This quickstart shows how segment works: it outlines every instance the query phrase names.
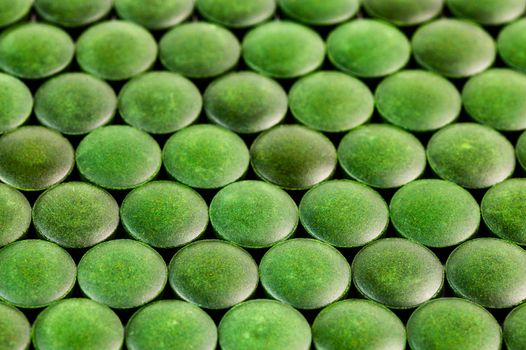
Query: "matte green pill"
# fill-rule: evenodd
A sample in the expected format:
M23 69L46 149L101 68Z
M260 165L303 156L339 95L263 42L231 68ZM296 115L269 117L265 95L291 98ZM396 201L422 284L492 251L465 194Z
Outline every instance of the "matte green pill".
M65 248L85 248L90 247L110 237L116 230L119 223L119 207L114 198L107 192L100 188L87 183L79 182L71 182L58 185L44 192L35 202L33 210L33 223L39 235Z
M7 26L20 20L27 15L31 8L34 0L0 0L0 27Z
M211 309L224 309L229 308L249 298L254 292L258 284L258 268L256 263L249 253L235 245L224 241L216 240L202 240L187 245L175 254L169 265L170 273L169 279L171 287L180 298L204 308Z
M278 0L279 5L284 14L298 21L313 25L333 25L347 20L354 16L358 12L360 5L360 0L337 0L329 1L307 0Z
M39 79L47 77L57 73L65 69L70 63L73 57L75 49L75 45L69 35L61 29L47 24L32 22L18 25L5 30L0 36L0 69L12 75L26 79Z
M127 232L134 238L157 248L174 248L185 244L195 239L203 233L208 223L208 208L206 203L198 193L182 184L168 181L155 181L143 185L130 192L123 201L120 209L122 224Z
M436 130L454 121L460 114L462 103L460 95L455 86L446 79L436 74L420 70L406 70L385 78L378 86L375 93L376 106L381 116L388 122L408 130L416 132L422 132Z
M331 246L320 241L312 239L292 239L279 243L270 249L263 257L260 264L260 277L262 285L268 295L273 298L291 305L296 308L309 310L322 308L331 303L343 297L347 292L351 282L351 269L345 257L337 250Z
M526 7L526 0L488 0L475 3L469 0L446 0L447 5L452 14L458 17L470 19L484 25L500 25L512 21L522 15Z
M369 300L351 299L334 303L323 309L316 318L312 326L313 339L316 349L324 350L355 349L363 350L374 349L404 350L406 343L406 332L403 324L393 312L379 304Z
M202 106L202 97L196 86L189 80L177 74L168 72L150 72L139 76L126 83L119 93L119 112L126 123L150 133L157 134L163 134L172 133L194 122L200 114Z
M168 70L176 72L190 78L210 78L220 75L233 68L239 60L241 48L237 38L228 30L215 24L204 22L192 22L177 26L165 34L161 39L159 44L160 50L160 59L162 63Z
M115 350L121 349L124 338L124 329L118 316L108 307L88 299L74 298L54 303L39 314L33 326L32 334L33 344L37 350L90 350L94 349Z
M276 81L253 72L246 71L228 74L216 80L208 86L204 94L204 105L206 114L209 120L237 133L257 133L270 128L282 121L288 110L287 94Z
M7 132L16 128L23 124L29 117L31 113L33 105L33 98L31 92L24 83L16 78L9 75L0 73L0 105L2 108L0 111L0 134Z
M15 308L3 303L0 303L0 350L25 350L29 348L30 342L30 338L31 326L24 314Z
M416 1L412 0L363 0L363 6L369 15L385 20L399 26L409 26L416 25L429 20L439 15L442 9L444 0L420 0Z
M520 350L526 348L526 332L524 331L526 328L526 304L522 304L511 311L506 318L503 325L504 340L506 345L509 350Z
M500 326L493 316L482 307L465 299L455 298L440 298L426 303L419 307L411 316L407 325L408 339L411 350L425 350L429 349L442 350L458 349L473 350L500 350L502 338Z
M157 44L151 34L143 28L133 23L123 21L114 20L103 22L92 26L85 30L78 39L76 55L77 61L82 70L105 80L125 80L137 75L149 69L155 62L157 55Z
M309 190L303 197L299 206L301 223L307 232L313 237L338 247L354 247L361 246L381 236L385 231L389 222L389 211L387 205L381 196L374 190L362 184L347 180L325 181Z
M106 16L111 11L113 0L70 0L66 1L46 0L35 0L35 8L37 12L43 19L60 25L66 27L78 27L87 25L96 21Z
M219 325L219 344L223 350L259 350L263 349L282 350L309 350L311 345L311 328L301 313L289 306L278 301L261 299L244 302L234 307L225 314Z
M66 73L51 79L40 86L35 96L35 114L40 123L48 127L55 129L61 133L74 135L87 133L98 127L108 123L114 116L117 105L117 99L113 90L107 83L103 81L84 73Z
M516 145L516 154L518 161L522 168L526 170L526 132L523 132L519 138Z
M167 280L167 267L162 257L154 250L145 244L132 240L120 239L101 243L90 249L80 260L78 268L78 280L80 288L85 295L91 299L115 309L127 309L141 306L157 298L164 288Z
M411 49L409 41L401 31L389 24L382 21L369 19L360 19L340 25L329 34L327 41L328 58L338 69L355 76L366 78L374 78L389 75L403 68L407 63L410 57Z
M191 15L194 5L194 0L149 0L147 4L140 0L115 0L115 8L118 16L122 18L133 22L152 30L157 30L169 28L181 22Z
M0 137L0 180L16 188L27 191L43 190L64 180L74 168L74 151L69 141L57 132L40 126L23 126Z
M349 176L370 186L381 188L396 188L416 179L422 174L426 165L425 151L419 140L411 134L394 126L386 124L368 124L352 130L341 140L338 149L338 157L340 165Z
M466 240L475 234L478 229L480 221L480 209L478 203L468 191L451 182L440 180L418 180L405 185L395 193L390 203L391 220L397 232L404 237L418 242L429 247L441 248L456 245Z
M340 132L347 131L366 122L371 116L374 110L374 99L368 87L360 81L343 73L332 71L322 71L303 77L292 86L289 96L289 104L293 115L300 123L317 130L327 132Z
M292 198L284 191L278 187L261 181L242 181L228 185L215 195L210 205L210 220L216 234L220 237L246 248L261 248L268 247L291 236L294 232L298 223L298 209Z
M450 255L446 264L446 273L449 284L456 294L479 304L485 307L498 309L511 307L519 304L526 300L526 251L520 247L504 240L493 238L480 238L465 242L455 249Z
M238 135L224 128L212 125L201 124L188 127L179 131L169 138L163 149L163 163L168 173L178 181L195 188L209 189L220 188L241 178L247 170L249 163L249 152L244 142Z
M161 168L161 150L158 144L151 136L144 132L129 126L113 125L96 129L90 133L80 142L75 154L77 166L82 176L89 181L99 186L110 189L128 189L136 187L153 179Z
M503 61L509 66L513 68L526 73L526 19L521 19L504 27L499 34L497 41L497 46L499 54Z
M417 243L401 238L386 238L374 242L361 249L353 260L352 267L354 283L358 291L367 298L394 309L404 309L413 308L436 296L442 288L444 276L444 268L439 260L432 251Z
M26 234L31 223L31 205L23 194L8 185L0 184L0 247L10 243L19 239Z
M472 76L485 70L491 66L495 58L496 52L495 43L491 36L482 28L469 21L450 19L440 19L424 25L417 30L412 39L413 53L418 64L427 69L451 78L462 78Z
M243 57L247 65L252 69L262 74L278 78L295 78L306 74L318 68L322 63L324 59L325 49L325 45L319 34L307 27L293 22L285 21L273 21L254 28L245 35L242 45L243 49Z
M228 27L237 28L243 28L252 26L268 19L274 14L276 6L275 0L262 0L240 1L234 2L230 0L197 0L196 5L197 9L202 16L209 21L218 23Z
M427 155L430 166L437 175L446 180L452 181L465 188L478 189L489 187L508 178L513 173L515 166L515 157L513 147L507 139L495 130L483 125L471 123L457 123L444 128L434 134L427 145Z
M205 350L215 350L217 342L217 328L212 319L202 310L198 307L186 302L175 300L164 300L152 303L142 308L133 315L126 328L126 345L128 350L148 350L152 349L163 350L182 350L186 349Z
M63 298L71 292L75 283L77 270L74 261L66 251L53 243L41 240L24 240L9 244L0 250L0 300L22 308L39 308L44 307L53 302Z

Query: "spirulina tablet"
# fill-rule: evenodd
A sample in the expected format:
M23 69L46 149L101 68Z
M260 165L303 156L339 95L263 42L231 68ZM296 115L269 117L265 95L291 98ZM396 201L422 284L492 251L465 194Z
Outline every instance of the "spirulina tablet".
M328 1L306 0L278 0L279 5L284 14L298 21L312 25L333 25L347 20L354 16L358 12L360 5L360 0L338 0Z
M274 14L276 7L275 0L256 0L236 2L229 0L196 0L196 7L199 12L205 19L228 27L237 28L243 28L253 26L266 20Z
M468 0L446 0L447 6L454 16L469 19L484 25L500 25L514 20L523 14L526 7L526 0L492 0L480 2L476 4Z
M0 302L0 350L25 350L29 348L30 340L31 326L25 315L16 308Z
M115 8L118 16L126 20L134 22L151 30L159 30L168 28L178 24L190 16L193 10L194 4L194 0L151 0L146 4L139 0L115 0Z
M27 15L31 8L34 0L0 0L0 27L4 27L14 23L20 20Z
M509 350L520 350L526 347L526 332L524 331L526 328L526 304L522 304L511 311L506 318L503 325L503 330L504 340L506 345Z
M78 27L87 25L96 21L106 16L111 10L113 2L112 0L70 0L66 1L44 0L35 0L35 8L38 14L45 20L66 27Z
M503 61L510 67L523 72L526 73L526 56L524 53L526 49L526 19L520 19L504 27L499 34L497 41L497 46L499 54Z
M0 184L0 227L2 228L0 232L0 247L17 240L26 234L31 223L31 205L23 194L8 185Z
M412 0L364 0L363 5L367 13L372 16L385 20L399 26L413 26L427 21L439 15L443 6L443 0L420 0L416 2Z
M31 93L27 86L21 81L16 78L9 75L0 73L0 104L2 108L0 111L0 134L7 132L16 128L23 124L29 117L31 113L33 105L33 98Z
M519 163L523 169L526 169L526 132L523 132L520 136L517 142L516 147L516 155Z

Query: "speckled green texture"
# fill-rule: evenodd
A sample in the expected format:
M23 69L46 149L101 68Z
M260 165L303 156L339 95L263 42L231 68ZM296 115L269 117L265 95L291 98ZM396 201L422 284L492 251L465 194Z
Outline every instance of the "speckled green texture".
M42 18L46 20L60 25L66 27L78 27L87 25L96 21L106 16L112 8L113 2L112 0L69 0L65 1L47 0L35 0L35 9Z
M289 21L273 21L259 26L248 32L245 36L242 44L245 63L252 69L262 74L278 78L295 78L306 74L318 68L322 63L324 59L325 49L325 45L320 35L308 27Z
M124 329L117 315L108 307L88 299L74 298L54 303L39 314L33 326L32 334L33 344L37 350L90 350L94 349L115 350L120 350L124 339Z
M338 69L355 76L367 78L374 78L389 75L403 68L407 63L410 57L411 47L409 41L401 31L386 22L370 19L360 19L340 25L329 34L327 41L328 58Z
M333 71L321 71L304 77L296 82L290 90L289 101L292 114L300 123L317 130L327 132L341 132L349 130L368 121L374 111L374 99L370 90L364 83L346 74Z
M38 88L35 98L35 114L40 123L61 133L77 135L87 133L109 122L114 116L117 106L117 99L113 90L107 83L103 81L84 73L65 73L49 80Z
M61 29L47 24L31 22L18 25L10 28L2 32L0 36L0 69L10 74L21 78L30 79L38 79L48 77L61 71L67 67L73 58L75 46L69 35Z
M102 187L110 189L129 189L140 185L149 181L156 176L161 166L161 150L158 144L151 136L144 132L129 126L113 125L96 129L90 133L82 140L77 148L75 157L78 169L84 178Z
M194 0L150 0L146 3L140 0L115 0L115 8L119 17L136 23L152 30L157 30L169 28L181 22L191 15L194 5Z
M321 311L316 318L312 326L313 339L316 349L323 350L353 349L358 350L387 349L392 350L404 350L406 343L406 332L403 324L393 312L379 304L369 300L351 299L331 304Z
M184 185L175 182L165 181L154 181L138 187L128 194L122 203L120 211L122 224L127 232L134 238L157 248L173 248L186 244L200 236L206 229L208 222L208 208L206 202L198 193Z
M186 78L174 73L157 71L143 74L129 81L121 90L119 94L119 112L126 123L150 133L157 134L163 134L172 133L194 122L200 114L202 106L202 97L196 86Z
M339 162L344 171L351 177L370 186L381 188L396 188L416 179L423 173L426 163L425 150L419 140L411 134L397 127L386 124L368 124L351 130L341 141L338 147L338 156Z
M260 263L260 281L265 291L270 297L289 304L296 308L309 310L322 308L331 303L343 297L347 292L351 282L351 269L345 257L337 250L331 246L318 240L301 238L283 241L271 248L263 257Z
M436 296L442 288L444 277L444 269L441 263L432 251L417 243L401 238L386 238L371 243L365 247L355 256L352 265L354 284L359 292L367 298L395 309L404 309L413 308Z
M215 350L217 341L217 329L212 319L202 310L196 306L186 302L174 300L163 300L148 305L137 311L129 321L126 330L126 345L129 350L148 350L152 349L161 350L185 349L204 350Z
M497 46L499 54L503 61L509 66L522 72L526 72L526 19L521 19L508 25L501 30L497 40Z
M68 140L58 133L41 126L25 126L0 136L0 180L14 187L27 191L43 190L64 180L74 168L74 150Z
M469 0L446 0L446 3L449 9L455 17L467 18L484 25L500 25L512 21L522 15L526 7L526 0L488 0L478 1L475 3Z
M0 350L25 350L29 348L31 326L24 314L15 308L3 303L0 303Z
M526 348L526 332L524 331L526 328L526 304L522 304L511 311L506 318L503 326L504 340L509 350L520 350Z
M171 260L169 267L169 278L170 284L175 293L182 299L207 309L224 309L229 308L247 299L254 293L258 283L258 268L256 263L249 253L235 245L224 241L216 240L203 240L189 244L178 251Z
M220 188L241 178L248 169L249 161L249 152L243 140L233 132L218 126L201 124L188 127L179 131L169 138L163 149L163 163L168 173L178 181L195 188L209 189Z
M516 153L517 159L522 168L526 170L526 132L523 132L520 136L517 142L515 151Z
M78 182L70 182L58 185L44 192L36 201L33 208L33 222L36 230L40 236L65 248L85 248L90 247L110 237L116 230L119 223L119 207L114 198L107 192L102 189L88 183Z
M159 44L160 50L160 59L162 63L168 70L176 72L190 78L210 78L220 75L233 68L239 60L241 48L237 38L228 30L215 24L203 22L193 22L179 25L168 32L162 37Z
M498 309L512 307L526 300L526 251L515 244L497 238L480 238L467 241L458 247L450 254L446 264L446 273L449 284L456 294L479 304L485 307Z
M360 183L346 180L325 181L311 189L303 196L299 206L301 222L307 233L316 238L338 247L355 247L364 245L382 235L385 231L389 222L389 210L383 198L374 190Z
M229 74L218 79L208 86L204 94L204 105L206 114L209 120L235 132L244 134L261 132L281 122L287 113L288 104L287 95L283 88L275 81L253 72L244 71Z
M416 1L412 0L363 0L363 6L369 15L380 18L399 26L409 26L416 25L429 20L439 15L443 6L443 0L420 0Z
M336 151L330 140L320 133L299 125L283 125L271 129L259 135L253 143L250 150L252 167L258 176L264 180L287 189L306 189L331 177L336 167L337 158Z
M21 81L14 77L0 73L0 134L12 130L21 125L28 119L32 111L33 103L33 98L31 93L27 86Z
M101 243L90 249L80 260L78 268L78 280L80 288L85 295L91 299L115 309L127 309L141 306L151 301L161 293L165 286L167 279L167 267L162 257L154 250L145 244L132 240L120 239Z
M487 188L511 176L515 167L515 157L513 147L507 139L496 131L486 126L472 123L459 123L445 127L434 134L427 145L427 155L430 166L439 177L454 182L463 187L473 189Z
M390 212L393 225L396 230L401 236L418 242L429 247L442 248L456 245L466 240L475 234L480 224L480 209L477 202L470 193L461 187L449 181L429 179L430 180L418 180L405 185L395 193L390 202Z
M33 239L14 242L6 246L0 250L0 300L22 308L40 308L65 297L72 289L75 283L77 269L73 260L67 252L54 243Z
M228 27L237 28L242 28L249 27L264 21L272 16L276 8L276 4L275 0L258 0L244 1L218 0L196 0L196 6L198 11L207 20L221 24Z
M20 20L27 15L30 10L34 0L0 0L0 27L6 26L16 22Z
M26 234L31 223L31 205L22 193L7 185L0 183L0 247L19 239Z
M439 75L421 70L406 70L387 77L378 86L375 93L376 106L381 116L388 122L411 131L418 132L433 131L453 122L460 114L462 103L459 92L453 84Z
M251 180L233 183L220 190L214 197L210 205L210 218L212 226L219 237L232 242L246 248L262 248L271 246L277 242L286 239L294 233L298 223L298 209L294 201L287 193L276 186L260 181Z
M500 326L493 316L481 306L466 300L457 298L440 298L426 303L418 308L411 316L407 325L408 339L411 350L426 350L430 349L439 350L461 349L466 350L500 350L502 338Z
M418 64L425 68L450 78L462 78L471 76L486 70L494 61L496 54L496 49L494 40L484 29L469 21L453 19L440 19L421 26L416 32L412 39L413 54Z
M330 1L308 0L278 0L279 5L284 14L298 21L313 25L331 25L345 21L351 18L358 12L360 5L360 0L336 0Z
M300 312L285 304L271 300L258 299L245 302L234 307L226 313L219 325L219 344L223 350L309 350L311 343L311 331L308 323Z
M157 54L157 43L151 34L143 28L133 23L124 21L113 20L103 22L90 27L81 34L77 41L76 59L81 69L91 74L106 80L121 80L128 79L141 73L147 70L154 64Z

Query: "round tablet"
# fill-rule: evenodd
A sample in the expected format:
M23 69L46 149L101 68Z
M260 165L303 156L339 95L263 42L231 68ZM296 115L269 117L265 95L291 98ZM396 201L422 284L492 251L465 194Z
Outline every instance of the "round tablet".
M328 57L334 66L346 73L365 78L375 78L392 74L405 66L410 58L411 49L409 41L401 31L386 22L370 19L360 19L340 25L329 34L327 42Z
M451 182L442 180L417 180L405 185L395 193L391 200L390 205L391 220L396 230L401 236L418 242L429 247L440 248L457 245L474 235L478 229L480 222L480 209L478 203L468 191Z
M287 189L306 189L331 177L335 169L337 160L336 151L331 141L322 134L302 126L296 125L283 125L271 129L259 135L253 143L250 150L252 167L258 176L264 180Z
M526 7L526 0L489 0L475 4L467 0L446 0L447 6L454 16L469 19L484 25L500 25L512 21L522 15Z
M439 19L424 25L417 30L413 36L412 41L413 53L418 64L425 68L436 72L444 76L452 78L462 78L472 76L485 70L491 66L495 58L496 52L494 40L484 29L469 21L450 19Z
M284 191L278 187L261 181L250 180L232 183L219 191L214 197L210 205L210 218L213 229L219 237L246 248L265 248L287 238L293 234L298 224L298 209L293 199Z
M436 130L452 122L459 116L462 105L460 94L454 85L446 79L436 74L420 70L406 70L387 77L378 86L375 93L376 106L381 116L387 121L402 128L415 132L423 132Z
M167 267L162 257L154 250L145 244L130 239L120 239L101 243L87 251L79 262L78 269L78 282L83 294L93 300L106 305L114 309L126 309L139 307L157 298L164 288L167 280Z
M30 342L31 325L24 314L17 309L6 304L0 302L0 348L6 350L25 350L29 348Z
M247 65L252 69L262 74L278 78L295 78L306 74L318 68L323 63L325 52L325 45L319 34L307 27L293 22L285 21L272 21L254 28L245 35L242 45L243 49L243 57Z
M70 37L66 32L59 28L48 24L33 22L23 24L12 27L2 32L0 36L0 69L11 75L26 79L39 79L47 77L57 73L65 69L70 63L73 57L75 49L75 45Z
M66 27L78 27L87 25L96 21L108 15L112 7L112 0L71 0L65 1L45 0L35 0L35 8L38 14L45 20Z
M446 275L450 286L456 294L479 304L485 307L499 309L512 307L526 300L526 251L515 244L497 238L480 238L465 242L455 249L450 255L446 264Z
M74 166L74 151L69 141L57 132L41 126L23 126L0 137L0 180L16 188L26 191L32 191L43 190L63 181L70 173Z
M516 155L519 163L523 169L526 169L526 132L523 132L519 138L516 145Z
M172 133L193 123L199 116L202 106L202 97L196 86L189 80L175 73L158 71L143 74L125 83L119 94L119 112L125 122L135 127L154 134L165 134Z
M357 299L349 299L332 304L323 309L315 319L312 327L313 339L316 349L336 350L341 349L379 349L404 350L406 343L406 334L404 325L394 313L385 307L373 301Z
M209 78L220 75L233 68L239 60L241 48L237 38L228 30L215 24L204 22L191 22L177 26L165 34L161 39L159 44L160 50L160 59L162 63L168 70L176 72L190 78Z
M79 182L70 182L55 186L42 194L35 203L33 209L33 223L38 234L44 238L66 248L85 248L90 247L110 237L116 230L119 223L119 207L114 198L106 191L89 183Z
M200 195L189 187L175 182L165 181L153 181L145 184L128 193L123 202L120 209L122 225L127 232L134 238L156 248L173 248L186 244L200 236L206 229L208 222L208 208L206 203Z
M308 310L321 308L343 297L347 292L351 282L351 269L345 257L337 250L331 246L318 240L301 238L289 240L279 243L266 252L260 263L260 279L263 287L267 294L273 298L291 305L296 308Z
M289 96L289 104L292 113L297 120L308 127L325 132L341 132L349 130L368 121L374 110L374 99L368 87L360 81L346 74L334 71L320 71L299 79L292 87Z
M114 116L117 105L117 99L114 91L107 83L90 75L82 73L65 73L49 80L39 87L35 96L35 114L39 122L62 133L75 135L88 133L94 129L108 123Z
M10 244L0 250L0 299L21 308L41 308L68 295L74 287L77 269L73 260L67 252L54 243L34 239L18 241Z
M229 308L247 299L254 293L258 283L258 268L256 263L249 253L235 245L224 241L216 240L202 240L187 245L177 252L172 259L169 266L170 272L169 281L174 292L182 299L207 309L224 309Z
M33 326L32 337L35 348L42 350L66 350L70 349L85 350L95 349L116 350L121 349L124 337L124 329L118 316L108 307L88 299L74 298L54 303L39 314Z
M80 68L90 74L106 80L125 80L137 75L149 69L155 62L157 55L157 45L152 35L146 30L140 26L129 22L114 20L99 23L90 27L81 34L77 41L76 57Z
M237 134L218 126L201 124L188 127L179 131L169 138L163 149L163 163L168 173L178 181L195 188L208 189L220 188L241 178L245 173L249 165L249 152L243 140Z
M458 123L446 127L435 133L431 138L427 146L427 155L430 166L439 177L454 182L463 187L473 189L487 188L511 176L515 167L515 158L513 146L504 136L489 127L472 123Z
M526 19L520 19L504 27L500 32L497 41L497 46L499 54L503 61L509 66L513 68L526 73L526 57L522 53L526 48Z
M443 285L444 269L440 261L431 250L417 243L401 238L386 238L374 242L361 249L353 260L352 267L354 284L359 292L367 298L394 309L406 309L413 308L436 296L440 291Z
M233 2L230 0L197 0L196 5L198 12L207 20L221 24L227 27L238 28L243 28L252 26L262 22L274 15L276 7L275 0L256 0L237 2Z
M217 339L217 328L212 319L202 310L198 307L187 302L175 300L162 300L150 304L142 308L131 317L126 328L126 345L129 350L148 350L152 349L163 350L183 349L212 350L216 349Z
M412 0L364 0L363 5L367 13L372 16L385 20L399 26L413 26L427 21L440 14L443 6L443 0L420 0L416 2Z
M215 123L238 133L248 134L261 132L277 124L283 120L288 110L287 94L277 82L271 79L249 71L231 73L219 78L209 85L204 94L204 107L208 119Z
M27 232L31 223L31 205L23 194L10 186L0 183L0 227L2 228L0 232L0 247L1 247L17 240L24 236Z
M426 159L424 147L415 136L397 127L386 124L368 124L354 129L347 133L341 141L338 148L338 158L341 168L351 177L370 186L381 188L396 188L416 179L422 174L426 165Z
M144 132L129 126L113 125L96 129L87 135L80 143L76 151L76 161L79 171L84 178L99 186L110 189L128 189L136 187L153 179L161 168L161 151L159 145L151 136Z
M522 304L511 311L506 318L503 325L504 340L506 345L509 350L518 350L522 349L526 347L526 333L524 331L526 324L526 304Z
M7 26L16 22L20 20L27 15L31 8L34 0L0 0L0 27Z
M244 302L230 309L223 317L219 325L219 344L223 350L257 350L265 348L276 350L309 350L311 345L311 328L301 313L289 306L278 301L263 299L258 299Z
M159 30L171 27L181 22L191 15L194 5L194 0L151 0L146 4L140 0L115 0L115 8L118 16L126 20L134 22L151 30Z
M304 23L312 25L333 25L347 20L354 16L358 12L360 5L360 0L343 0L323 1L321 2L317 0L278 0L279 7L285 15Z
M1 134L14 129L26 122L31 113L33 105L33 98L31 92L25 84L16 78L6 74L0 73L0 105L4 107L0 111L0 134Z
M420 350L434 349L439 350L459 349L472 350L500 350L502 338L500 326L493 316L481 306L467 300L458 298L440 298L426 303L419 307L410 317L407 325L408 341L412 350Z

